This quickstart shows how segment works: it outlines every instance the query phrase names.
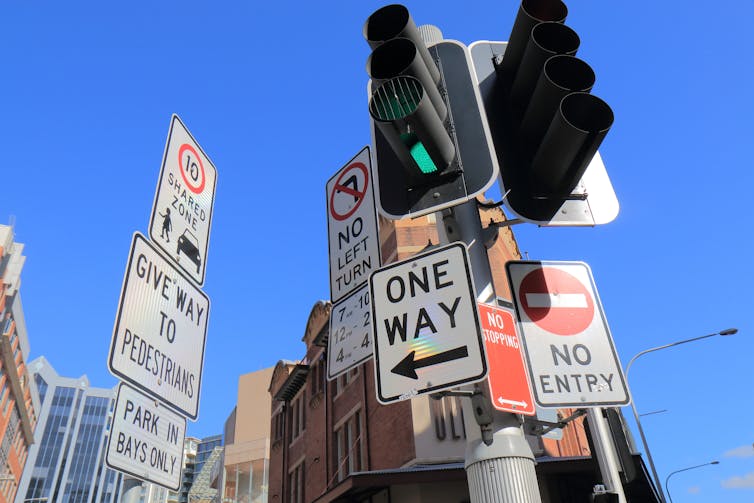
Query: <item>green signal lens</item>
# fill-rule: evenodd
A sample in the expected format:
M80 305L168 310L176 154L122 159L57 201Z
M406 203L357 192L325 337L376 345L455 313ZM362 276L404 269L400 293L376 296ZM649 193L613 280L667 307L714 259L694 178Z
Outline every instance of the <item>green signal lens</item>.
M369 106L372 117L378 121L383 122L403 121L415 114L419 108L424 97L424 89L418 79L413 77L399 76L382 83L374 92L371 98ZM401 141L407 148L412 158L417 165L422 175L431 175L439 172L438 168L430 156L426 148L414 132L405 132L399 135ZM402 129L411 129L403 125Z
M401 135L402 142L408 147L410 154L418 166L422 174L431 174L437 172L438 170L422 142L418 140L417 136L412 133Z

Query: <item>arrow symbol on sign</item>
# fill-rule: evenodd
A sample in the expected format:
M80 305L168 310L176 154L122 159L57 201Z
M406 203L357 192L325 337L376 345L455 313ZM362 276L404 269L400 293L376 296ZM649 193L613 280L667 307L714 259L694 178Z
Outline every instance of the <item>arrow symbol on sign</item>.
M413 351L397 364L392 370L393 373L414 379L418 379L416 369L435 365L463 358L468 357L468 351L467 346L463 346L420 359L415 360L415 351Z
M523 401L522 402L504 399L503 397L498 397L498 402L503 406L507 405L515 407L527 408L528 404L527 402Z

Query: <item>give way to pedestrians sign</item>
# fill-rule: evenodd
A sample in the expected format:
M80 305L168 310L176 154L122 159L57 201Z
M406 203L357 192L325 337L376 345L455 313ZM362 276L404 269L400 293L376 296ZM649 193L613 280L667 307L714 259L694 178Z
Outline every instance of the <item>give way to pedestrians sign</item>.
M629 403L629 395L621 367L589 266L582 262L562 262L512 261L506 263L507 274L520 326L535 399L538 405L545 407L621 406Z
M107 366L113 375L149 395L168 404L181 414L193 420L198 416L199 398L210 303L208 297L146 238L137 232L133 237L119 302Z

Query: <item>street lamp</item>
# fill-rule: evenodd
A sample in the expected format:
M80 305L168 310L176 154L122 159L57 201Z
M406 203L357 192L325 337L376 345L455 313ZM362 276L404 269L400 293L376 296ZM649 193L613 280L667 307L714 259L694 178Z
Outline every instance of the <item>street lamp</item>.
M671 476L677 473L710 465L716 465L720 462L716 460L706 463L702 464L681 469L670 473L667 477L665 481L665 487L670 503L672 503L672 498L670 494L668 483Z
M645 354L667 348L712 337L719 335L724 336L734 335L738 332L738 328L730 328L714 333L683 340L660 346L644 350L632 357L626 367L625 376L627 382L630 369L636 359ZM666 500L662 489L660 480L652 458L635 403L635 400L632 395L631 406L634 417L642 442L653 476L661 501L665 502Z

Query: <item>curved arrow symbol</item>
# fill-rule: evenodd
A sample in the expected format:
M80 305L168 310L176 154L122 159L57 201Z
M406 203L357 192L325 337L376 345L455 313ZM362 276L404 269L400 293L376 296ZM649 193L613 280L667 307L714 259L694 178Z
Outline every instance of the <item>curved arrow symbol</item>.
M421 359L415 360L415 350L409 354L394 367L391 372L413 379L418 379L416 369L444 363L454 360L468 357L468 351L467 346L463 346L426 357Z

